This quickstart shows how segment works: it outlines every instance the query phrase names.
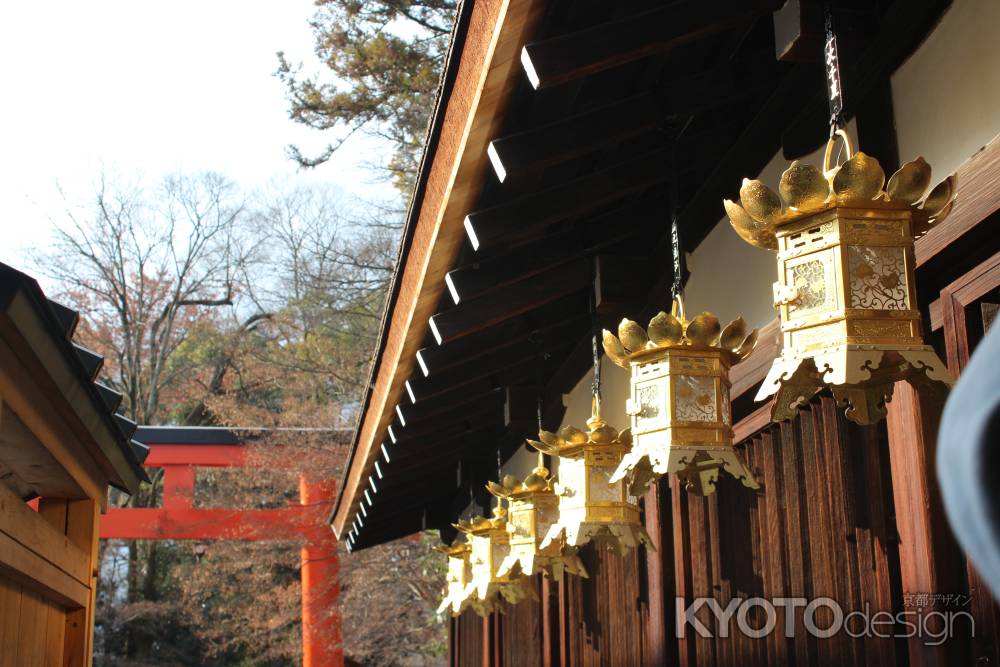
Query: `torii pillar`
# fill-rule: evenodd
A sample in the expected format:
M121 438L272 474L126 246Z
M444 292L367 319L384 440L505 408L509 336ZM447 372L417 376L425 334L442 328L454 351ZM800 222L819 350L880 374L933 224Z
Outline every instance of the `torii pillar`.
M336 488L335 481L313 479L305 473L299 475L299 503L282 509L248 510L196 508L194 502L195 472L197 467L246 467L246 450L243 444L221 443L149 443L150 451L144 465L163 468L163 502L161 508L114 508L101 518L100 538L137 539L276 541L296 541L300 543L302 598L303 667L344 667L340 613L338 609L339 586L338 582L339 564L336 539L327 521Z

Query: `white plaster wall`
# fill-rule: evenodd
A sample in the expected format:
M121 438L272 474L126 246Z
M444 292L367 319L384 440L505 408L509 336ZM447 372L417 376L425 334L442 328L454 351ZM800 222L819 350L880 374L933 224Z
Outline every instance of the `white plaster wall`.
M939 182L1000 133L1000 14L1000 0L955 0L939 24L918 49L891 77L892 93L900 158L903 163L922 154L933 169L932 182Z
M522 480L529 475L537 463L537 451L523 444L515 453L502 467L502 475L511 474ZM536 435L531 435L532 439L537 439Z
M629 425L628 419L625 413L625 400L629 394L629 383L628 372L612 363L604 356L601 365L601 414L604 420L620 431ZM589 370L570 393L563 396L566 409L562 425L572 425L586 431L586 423L592 413L592 386L593 370Z

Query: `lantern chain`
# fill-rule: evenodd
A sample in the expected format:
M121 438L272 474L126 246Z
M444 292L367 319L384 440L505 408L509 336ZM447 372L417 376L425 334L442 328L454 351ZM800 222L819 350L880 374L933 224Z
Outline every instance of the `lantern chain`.
M501 480L503 476L502 473L502 454L501 450L502 448L498 445L496 452L497 456L497 479Z
M539 432L543 427L543 405L544 401L543 378L543 371L547 362L550 360L551 356L546 350L544 337L540 331L536 330L529 333L528 340L536 344L538 348L538 352L537 356L538 360L535 369L536 403L536 413Z
M824 60L826 71L826 79L830 116L830 137L832 138L838 129L842 129L844 125L843 108L843 91L836 35L834 30L832 4L827 0L824 4L824 27L825 31Z
M690 117L673 139L669 154L670 166L669 164L670 173L669 202L671 223L670 232L670 241L672 257L673 277L671 288L672 301L678 299L682 294L686 280L686 264L683 245L681 239L679 219L679 183L677 163L678 141L691 124L694 117Z
M592 396L599 400L601 391L601 347L599 343L599 325L596 307L596 296L592 287L590 298L590 307L592 335L592 349L593 369L594 373L592 381Z

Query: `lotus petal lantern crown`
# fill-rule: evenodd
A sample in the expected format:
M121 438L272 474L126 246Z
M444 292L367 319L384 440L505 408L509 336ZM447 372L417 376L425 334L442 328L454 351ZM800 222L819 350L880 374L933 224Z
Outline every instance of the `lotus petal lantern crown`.
M638 494L654 479L669 472L677 474L688 490L704 495L714 492L719 471L724 470L750 488L757 488L756 480L734 449L730 400L729 367L752 353L758 334L756 329L749 331L743 319L738 318L723 328L713 314L704 312L689 321L684 316L682 301L678 298L671 313L661 312L653 317L646 329L628 319L621 320L617 337L606 329L603 333L604 349L610 360L631 373L631 396L626 407L631 419L632 446L612 478L612 482L629 476L632 493Z
M783 355L776 359L757 396L757 401L776 395L771 419L779 421L793 417L797 408L826 386L830 388L850 419L865 425L883 418L896 381L906 380L915 385L944 388L953 381L946 367L931 347L923 344L919 311L916 306L914 241L951 212L956 183L952 175L925 194L931 181L931 167L920 157L902 166L887 182L879 161L861 152L854 153L848 135L841 129L836 134L845 142L848 160L840 166L830 166L836 136L828 142L823 170L796 161L782 174L777 194L761 182L744 179L739 204L725 199L724 207L736 232L751 245L777 251L779 277L774 287L775 305L778 309L784 341Z
M530 580L517 575L500 576L497 572L501 562L509 553L509 543L507 527L506 511L501 504L493 509L493 518L477 517L467 522L461 521L453 526L467 535L470 547L470 577L464 593L470 607L483 616L500 609L499 597L511 603L536 596Z
M619 432L600 417L599 400L594 396L592 417L587 422L588 432L568 425L553 433L543 430L539 432L540 441L528 440L529 444L541 451L560 458L559 477L556 488L559 499L559 520L551 526L539 548L546 549L555 543L574 548L592 540L623 555L642 542L652 549L652 544L641 522L636 499L631 495L623 482L611 482L610 478L631 445L631 434L629 428Z
M486 487L495 496L508 502L508 519L506 525L509 535L509 553L499 565L497 577L520 574L527 576L542 572L556 580L560 580L564 571L586 578L588 574L575 549L554 541L543 549L540 545L550 529L559 519L559 499L553 487L554 481L545 467L540 451L536 468L522 481L511 475L505 476L501 484L489 482Z

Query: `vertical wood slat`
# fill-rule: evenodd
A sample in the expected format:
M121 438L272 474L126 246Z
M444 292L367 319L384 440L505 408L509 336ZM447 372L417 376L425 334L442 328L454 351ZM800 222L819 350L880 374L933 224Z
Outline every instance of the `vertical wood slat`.
M682 488L676 477L672 475L670 481L673 539L673 552L676 605L686 607L691 604L693 599L690 561L691 547L690 533L686 518L689 502L689 496ZM686 666L693 665L696 654L695 642L688 628L683 624L682 609L675 608L675 614L678 619L675 633L679 665Z
M776 447L781 451L781 480L785 508L784 527L786 538L784 554L787 569L785 575L788 597L806 598L810 593L808 584L809 572L809 544L807 540L807 526L808 506L802 482L804 469L801 440L796 437L796 430L793 424L785 423L776 428L777 434L772 428L772 438L777 438ZM816 659L815 646L807 633L801 616L796 614L793 639L795 661L799 664L807 664ZM780 496L775 499L776 504L782 501Z
M481 619L482 630L481 659L481 663L482 667L496 667L493 663L493 624L491 616L486 616Z
M20 614L18 620L17 663L18 667L42 667L44 658L44 648L47 625L48 606L40 595L30 590L23 590Z
M545 578L540 574L534 576L532 583L536 592L539 596L539 600L525 600L515 605L507 605L504 614L494 614L494 621L499 624L498 634L499 656L494 655L497 663L506 667L535 667L546 662L544 657L543 616L548 607L545 602L548 586L541 581Z
M547 577L541 577L541 614L542 636L542 667L558 667L560 657L559 634L559 602L558 583Z
M565 667L570 664L569 647L569 637L571 633L569 626L568 592L567 588L569 584L569 577L564 576L558 586L558 627L560 667Z
M847 455L846 431L847 425L838 406L829 399L820 401L817 412L822 425L819 432L829 503L830 517L829 532L834 560L833 566L835 599L841 604L853 610L863 610L858 585L858 556L855 530L856 522L856 496L849 491L854 488L851 465ZM854 638L844 631L842 637L841 654L844 660L864 664L863 638Z
M45 636L45 643L42 664L46 667L63 667L63 655L65 647L65 636L66 612L57 606L50 604L47 610L47 624Z
M898 584L892 589L891 500L887 462L880 454L877 426L862 430L847 423L832 399L821 397L792 422L769 426L740 445L748 465L758 476L763 486L756 494L723 477L715 495L706 500L673 487L673 524L676 591L689 605L695 597L714 597L724 609L730 599L830 596L843 606L844 614L860 609L898 611L900 598ZM892 640L855 641L844 633L821 641L809 636L803 625L801 606L795 614L795 637L784 638L784 618L780 609L776 631L762 640L744 636L733 626L730 638L695 639L691 628L676 646L683 665L859 664L878 665L894 663ZM761 627L766 619L759 608L749 615L751 627ZM820 612L821 628L833 618ZM868 585L879 577L879 586Z
M670 654L668 634L673 632L671 609L668 605L667 592L673 590L673 573L668 564L673 555L671 534L669 528L670 502L670 491L667 478L662 478L651 486L645 497L645 526L655 549L645 549L648 609L646 620L646 666L659 667L674 663L674 656Z
M859 504L864 510L865 528L857 528L859 557L863 559L860 584L861 590L870 592L872 607L879 610L900 609L902 604L900 598L898 545L892 500L891 482L888 470L888 446L884 430L860 429L856 458L863 473L863 478L858 481L867 490L871 497L881 501ZM887 665L896 664L896 642L887 640L866 643L866 665Z
M90 598L88 608L76 614L84 619L82 625L78 620L72 627L83 632L83 646L82 661L74 660L71 665L88 667L92 664L93 650L93 637L95 621L98 566L100 507L96 501L89 499L67 501L66 535L72 542L89 556L89 569L91 576ZM71 626L67 614L67 633Z
M711 552L707 532L706 502L704 498L690 496L688 507L688 521L691 550L690 554L698 556L698 562L691 562L691 591L694 598L712 597L710 573L711 569ZM693 642L695 646L695 664L699 667L711 667L715 661L715 641L695 633ZM711 628L712 624L707 607L702 607L697 616L706 627Z
M0 575L0 619L16 619L20 617L22 598L22 591L21 586L5 578ZM18 625L16 621L0 623L0 667L16 667L17 655Z
M933 478L937 428L940 417L943 397L928 391L918 393L909 383L899 382L895 387L893 399L889 404L887 423L890 460L898 531L900 538L899 552L902 589L904 593L954 593L965 589L964 561L948 526L937 484ZM953 642L948 646L929 646L916 636L908 640L909 663L913 667L942 664L965 664L968 658L964 642Z
M754 446L747 448L759 451L760 468L763 478L764 495L763 499L762 544L762 573L764 589L772 592L775 597L789 597L785 574L787 569L784 548L787 541L787 536L782 516L784 486L781 473L782 461L780 442L773 432L768 431L752 441ZM781 632L773 634L768 643L767 664L789 664L789 645Z
M452 619L451 626L454 637L452 649L452 664L456 667L481 667L483 663L484 627L484 620L471 611L466 611L458 617Z

